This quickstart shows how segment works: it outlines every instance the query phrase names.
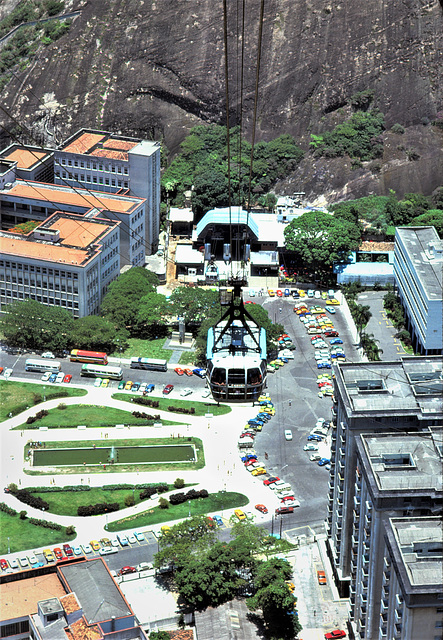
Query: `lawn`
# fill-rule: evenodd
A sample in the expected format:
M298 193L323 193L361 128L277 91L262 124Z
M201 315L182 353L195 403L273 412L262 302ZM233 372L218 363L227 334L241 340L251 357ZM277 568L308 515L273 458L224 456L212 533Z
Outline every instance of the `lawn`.
M79 404L74 405L68 405L63 409L57 408L49 410L48 415L31 424L24 423L14 429L35 429L40 427L57 428L76 427L79 425L86 425L87 427L98 428L114 427L118 424L141 426L153 425L153 421L134 417L130 412L106 406ZM179 425L184 423L177 421L162 421L162 425ZM150 415L155 415L156 410L148 407L143 411Z
M36 548L48 546L51 547L60 543L68 542L76 537L76 533L70 536L66 534L64 526L60 531L57 531L33 525L27 520L21 520L18 515L12 516L6 513L0 511L0 555L2 556L8 553L8 538L11 553L27 550L31 547ZM23 510L26 510L26 505L23 505Z
M180 357L179 362L180 365L192 365L194 364L195 356L195 352L193 351L183 351Z
M44 399L49 400L56 398L77 397L86 395L86 390L82 389L62 387L53 385L45 385L2 380L0 383L0 420L3 421L8 418L9 414L16 415L27 409L44 401Z
M205 467L205 460L202 439L188 436L184 437L177 437L168 438L144 438L141 443L146 446L167 445L194 444L197 455L197 462L192 462L133 464L119 464L113 465L103 460L103 466L93 465L86 465L81 467L81 471L85 474L108 473L120 473L145 471L154 472L168 471L197 470ZM74 441L48 441L45 448L90 448L96 444L110 446L136 446L140 444L141 439L126 439L122 440L102 439ZM79 466L63 466L55 472L65 475L79 473ZM42 470L34 466L31 470L26 469L27 475L47 475L47 470ZM29 445L24 447L24 457L28 455ZM160 476L154 481L161 481Z
M119 503L121 509L126 509L125 499L134 497L136 505L143 502L149 505L149 499L140 500L139 496L142 489L136 489L132 492L132 488L111 490L106 488L94 487L89 491L68 491L46 492L36 492L32 491L32 495L40 497L44 500L49 503L49 513L77 517L77 510L79 506L102 503ZM173 492L174 486L170 485L168 490ZM182 491L185 489L177 489L177 491ZM22 507L26 510L26 504Z
M217 511L221 514L223 510L245 506L249 501L247 497L243 494L235 492L219 492L210 494L207 498L200 498L178 505L170 505L168 509L163 509L156 507L149 509L143 513L125 518L109 523L107 527L108 531L115 532L130 528L138 529L138 528L185 518L190 516L200 515Z
M159 406L155 408L140 404L145 412L149 413L157 410L168 411L168 407L171 406L183 408L189 408L193 407L195 410L194 416L203 416L208 412L212 413L215 416L224 415L231 412L231 407L227 405L194 401L177 399L153 397L152 400L159 400ZM139 396L136 396L125 393L117 393L112 396L113 399L129 402L136 404L143 397ZM186 422L186 414L173 414L182 417Z
M130 338L128 341L129 346L125 351L112 353L112 357L130 358L135 357L143 357L168 360L172 354L172 350L163 349L163 346L167 338L160 338L152 340L146 340L134 338Z

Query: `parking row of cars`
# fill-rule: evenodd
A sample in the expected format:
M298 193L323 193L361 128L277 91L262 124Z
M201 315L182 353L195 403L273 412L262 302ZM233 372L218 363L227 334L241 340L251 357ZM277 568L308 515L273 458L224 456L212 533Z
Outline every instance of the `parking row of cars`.
M66 543L59 547L43 549L42 553L45 563L38 559L36 554L33 553L8 560L4 559L0 559L0 570L10 573L18 569L23 570L32 567L37 567L63 560L72 557L92 554L94 551L103 556L117 553L120 547L125 547L145 541L145 537L143 533L135 531L128 535L119 534L113 539L103 538L99 541L94 539L87 544L71 546L70 544Z
M277 476L273 476L267 472L264 463L260 462L254 448L254 440L257 431L261 431L263 427L275 414L275 408L269 395L265 394L258 398L259 408L259 412L256 417L248 421L240 436L238 445L239 447L241 460L247 470L254 476L266 476L263 481L264 486L269 487L280 500L280 505L275 511L276 516L286 513L292 513L295 507L299 506L299 501L295 499L291 486ZM258 504L254 506L258 511L264 514L268 513L268 508L263 504ZM240 521L247 518L241 510L236 510L234 513ZM292 439L292 432L288 429L285 433L286 440Z
M72 374L65 374L62 372L57 372L59 373L47 371L41 376L41 381L53 383L70 383L72 379Z

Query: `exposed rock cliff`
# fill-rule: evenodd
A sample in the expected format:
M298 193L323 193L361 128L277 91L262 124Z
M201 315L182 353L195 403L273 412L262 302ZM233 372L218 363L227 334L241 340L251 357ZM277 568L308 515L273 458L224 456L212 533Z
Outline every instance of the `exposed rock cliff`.
M397 141L398 135L387 134L382 166L351 171L342 160L306 160L286 187L290 192L291 184L314 195L323 192L350 196L370 191L383 192L392 187L400 193L413 187L428 193L441 182L442 138L438 129L421 124L433 119L442 106L443 33L443 0L369 0L365 2L325 0L266 0L258 112L258 138L269 139L286 132L301 138L306 149L310 133L318 133L333 126L342 116L340 110L352 94L367 89L373 89L378 107L385 113L387 127L397 122L407 127L408 142ZM2 101L16 119L35 133L48 136L55 126L55 142L83 126L157 138L162 136L170 150L174 151L190 127L201 122L223 122L225 105L222 3L209 0L90 0L86 2L71 0L69 9L81 9L68 34L51 46L40 50L30 66L12 79L3 92ZM244 122L247 129L251 123L260 1L247 2L245 37ZM229 23L230 101L233 122L239 98L237 76L240 49L235 33L237 3L230 3ZM416 148L420 158L411 162L396 145ZM10 129L12 125L2 113L0 121Z

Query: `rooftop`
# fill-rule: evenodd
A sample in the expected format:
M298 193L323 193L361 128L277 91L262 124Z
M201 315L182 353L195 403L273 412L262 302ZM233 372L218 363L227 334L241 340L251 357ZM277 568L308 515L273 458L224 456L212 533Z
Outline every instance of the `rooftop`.
M64 145L59 149L63 152L128 161L128 152L133 151L142 155L149 155L159 148L159 143L155 142L126 137L115 136L108 132L90 130L82 129L69 138Z
M25 182L17 180L11 189L0 192L3 196L10 196L44 204L55 205L62 210L66 206L73 206L83 208L85 212L95 208L98 210L108 210L119 213L124 213L129 214L144 201L144 199L132 196L124 196L96 191L90 191L83 189L73 189L69 187L29 181Z
M40 151L36 149L29 148L17 146L10 152L3 156L5 160L16 161L18 169L30 169L34 165L41 161L45 157L49 154L44 151Z
M202 612L195 612L195 623L198 640L257 640L263 638L263 630L259 628L252 620L255 616L249 611L244 600L234 600L216 608L209 607Z
M430 300L442 300L442 290L443 286L442 269L442 261L443 257L442 248L442 242L433 226L427 227L396 227L396 240L401 242L407 252L408 256L411 261L417 276L425 292Z
M51 573L44 575L37 575L31 578L2 583L0 585L0 620L4 621L15 618L26 616L37 612L37 602L51 598L59 598L65 595L65 591L56 573Z
M370 484L379 495L383 492L418 492L435 498L436 494L443 497L442 484L443 480L441 447L442 441L442 429L432 428L432 431L416 433L391 433L361 434L357 443L357 448L364 463L364 468Z
M119 618L133 615L129 606L101 558L97 558L83 562L60 567L60 572L67 583L69 591L75 592L81 604L85 617L89 624L112 619L113 616Z
M335 368L335 383L338 388L338 395L342 398L349 417L363 417L367 415L417 415L418 419L443 419L442 386L442 356L405 357L400 360L363 363L339 363Z

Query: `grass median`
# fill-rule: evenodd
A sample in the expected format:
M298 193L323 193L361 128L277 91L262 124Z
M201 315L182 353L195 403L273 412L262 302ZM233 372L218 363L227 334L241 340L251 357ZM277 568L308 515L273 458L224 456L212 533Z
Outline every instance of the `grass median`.
M3 421L45 401L51 400L56 398L79 397L87 394L86 390L73 387L69 388L53 385L46 385L2 380L0 383L0 420Z
M219 492L210 494L207 498L199 498L195 500L187 501L179 505L170 505L169 508L163 509L159 507L153 507L142 513L124 518L108 523L107 530L110 532L116 532L128 529L146 527L153 525L186 518L199 515L215 512L222 514L225 509L239 508L248 504L249 500L244 494L233 492Z
M194 408L195 413L189 416L203 416L207 413L211 413L215 416L225 415L231 412L231 407L227 405L185 400L159 397L152 397L151 400L159 402L159 406L155 408L144 405L139 401L145 399L141 396L136 396L125 393L117 393L112 395L112 399L128 402L142 406L144 411L153 412L157 410L166 411L171 407L187 409ZM184 420L186 420L187 415L182 413Z
M55 546L60 543L68 542L76 537L76 533L70 535L66 534L66 528L64 527L59 531L32 525L27 518L23 520L18 515L10 515L0 511L0 555L5 556L9 551L12 553L19 552L23 550L34 549L47 546L50 547ZM26 511L26 505L22 504L23 511Z
M80 425L84 425L90 428L103 428L114 427L119 424L134 426L151 426L157 421L144 418L137 418L133 416L131 412L107 406L79 404L71 405L64 405L61 403L59 407L49 410L47 415L37 420L31 424L24 423L16 427L15 430L34 429L41 427L54 428L75 428ZM175 421L161 420L162 425L167 426L183 425L183 421ZM145 413L152 416L156 413L155 409L146 408Z

